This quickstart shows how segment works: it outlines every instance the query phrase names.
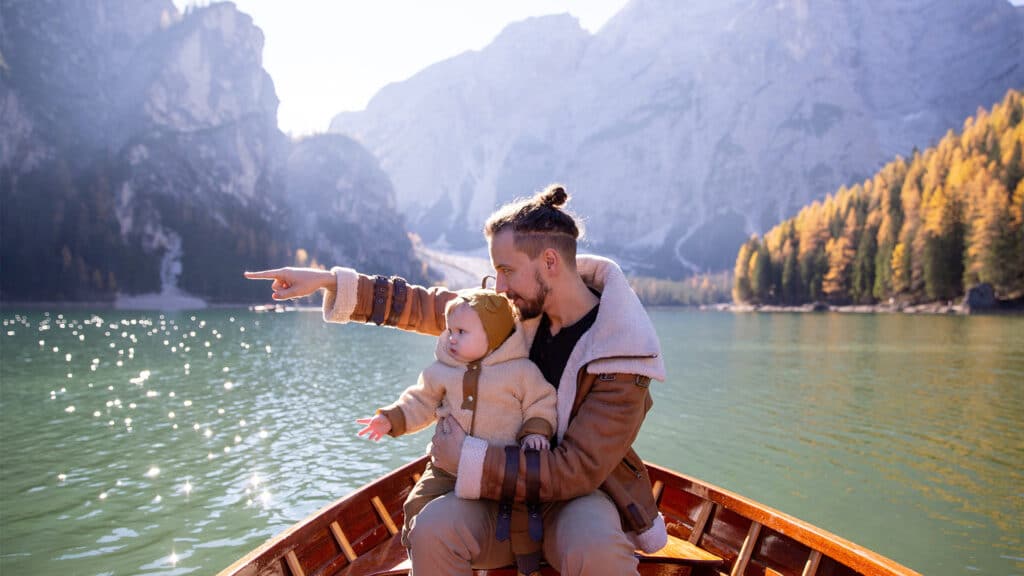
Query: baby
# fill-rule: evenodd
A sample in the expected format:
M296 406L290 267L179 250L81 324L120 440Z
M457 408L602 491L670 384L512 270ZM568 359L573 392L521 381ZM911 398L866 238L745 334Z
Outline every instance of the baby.
M386 434L396 437L423 429L441 417L452 415L470 435L500 444L520 444L523 449L550 449L549 441L556 428L556 392L528 357L528 349L523 329L517 329L510 301L489 289L463 290L445 306L446 330L440 335L435 352L436 361L421 372L417 384L403 391L396 403L378 410L376 416L356 420L365 426L358 433L376 441ZM405 520L402 533L402 544L409 545L408 534L417 513L432 500L454 490L456 477L429 464L404 504ZM512 509L511 528L512 547L521 574L537 572L541 554L539 535L528 536L525 507L517 506Z

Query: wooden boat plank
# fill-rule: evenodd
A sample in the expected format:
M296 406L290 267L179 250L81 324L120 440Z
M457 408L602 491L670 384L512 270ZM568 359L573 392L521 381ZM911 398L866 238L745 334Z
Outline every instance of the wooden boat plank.
M802 576L815 576L821 559L821 553L814 549L810 554L802 572Z
M293 576L305 576L305 573L294 551L294 550L288 552L285 557L286 558L286 562Z
M689 537L688 541L694 544L699 544L700 539L707 527L707 524L714 510L715 504L710 501L704 501L700 508Z
M337 521L333 521L329 526L332 533L349 562L352 562L357 556L349 540L340 526Z
M733 566L730 576L740 576L745 574L747 565L750 560L757 542L762 526L756 522L752 522L743 543L738 557Z
M641 562L659 562L688 565L706 564L711 565L719 565L725 562L722 558L700 548L694 544L686 540L670 535L666 546L660 550L650 554L638 552Z

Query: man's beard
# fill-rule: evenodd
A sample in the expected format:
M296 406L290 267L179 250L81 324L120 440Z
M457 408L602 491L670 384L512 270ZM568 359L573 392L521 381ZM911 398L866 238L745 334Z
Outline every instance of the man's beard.
M539 271L535 271L535 277L538 287L536 296L531 300L522 296L518 296L519 303L515 304L521 320L527 320L541 316L547 295L550 291L550 287L545 283L540 274Z

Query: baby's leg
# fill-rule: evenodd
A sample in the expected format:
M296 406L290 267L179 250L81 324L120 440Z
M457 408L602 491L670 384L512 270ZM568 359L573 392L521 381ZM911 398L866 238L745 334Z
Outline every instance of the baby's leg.
M414 518L429 502L443 495L454 491L456 477L440 469L434 467L428 462L423 473L409 494L403 506L404 515L405 517L402 530L401 539L403 545L408 548L409 544L408 535Z

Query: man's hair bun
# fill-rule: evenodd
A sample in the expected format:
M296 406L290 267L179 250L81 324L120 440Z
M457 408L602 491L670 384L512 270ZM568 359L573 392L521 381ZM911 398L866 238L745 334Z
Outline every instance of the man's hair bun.
M566 204L569 200L569 196L562 185L556 184L552 184L534 197L535 202L542 206L550 208L558 208Z

